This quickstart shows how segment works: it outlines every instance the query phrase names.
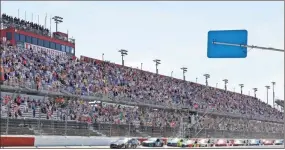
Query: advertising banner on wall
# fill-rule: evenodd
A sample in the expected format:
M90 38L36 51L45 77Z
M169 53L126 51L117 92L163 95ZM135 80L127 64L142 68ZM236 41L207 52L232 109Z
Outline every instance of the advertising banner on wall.
M32 49L34 51L40 52L38 51L43 51L50 55L57 56L61 56L66 55L66 53L61 51L55 50L48 48L43 47L36 45L34 45L29 43L25 43L25 48L28 49Z

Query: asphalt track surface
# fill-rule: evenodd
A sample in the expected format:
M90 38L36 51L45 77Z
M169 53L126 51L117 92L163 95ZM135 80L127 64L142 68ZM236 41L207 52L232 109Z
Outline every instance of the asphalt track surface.
M38 148L55 149L72 149L70 148L79 149L109 149L109 146L65 146L67 147L61 146L44 147L40 146L42 147L2 147L0 148L11 149L15 148L20 149L34 149ZM280 149L284 148L284 145L269 145L267 146L239 146L221 147L212 147L213 150L213 148L222 149L224 148L229 149L237 149L241 148L246 149L276 149L276 148ZM169 147L165 146L163 147L155 147L155 149L197 149L195 148L187 148ZM151 147L146 147L140 146L136 149L154 149ZM201 147L196 147L199 149L201 149ZM208 149L207 146L206 148L202 148L204 149Z

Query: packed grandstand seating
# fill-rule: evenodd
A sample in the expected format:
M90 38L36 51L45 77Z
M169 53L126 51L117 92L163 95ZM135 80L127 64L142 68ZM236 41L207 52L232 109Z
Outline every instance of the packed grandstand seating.
M104 103L98 104L92 103L88 103L78 100L68 100L67 104L63 103L62 99L54 98L51 99L46 97L40 96L22 95L14 94L15 99L11 101L12 93L2 93L2 98L1 102L2 106L1 111L2 119L8 116L15 122L15 120L23 120L16 125L22 125L19 131L14 134L31 132L31 129L24 131L21 129L25 128L29 128L23 125L34 125L34 127L38 127L38 118L42 119L40 129L42 134L69 135L100 135L119 136L128 135L129 131L128 130L130 124L132 127L131 135L157 135L174 136L177 131L180 121L181 112L169 112L164 110L145 108L141 108L115 104L109 103ZM219 117L208 114L209 115L199 116L194 120L197 121L195 128L197 130L203 129L215 132L216 137L218 132L227 131L246 134L251 133L282 133L282 123L263 122L254 120L237 119L225 117ZM90 125L95 130L100 131L101 134L88 130ZM11 126L9 134L13 129L16 130L16 126ZM2 132L5 133L5 125L3 125ZM66 132L65 130L65 119L67 122ZM7 105L10 103L11 105L8 109ZM0 121L5 124L6 120ZM182 114L183 116L187 116L187 114ZM49 122L48 120L53 120L53 122Z
M57 90L63 89L71 94L80 95L88 95L90 96L98 94L108 95L108 97L116 101L125 100L123 101L141 102L169 107L185 107L202 110L211 109L216 112L237 114L242 115L248 115L258 117L269 118L277 120L283 120L283 114L279 111L271 106L253 97L211 87L207 87L203 85L163 76L140 70L122 66L115 64L98 61L87 63L80 60L73 56L68 56L62 57L49 55L43 52L35 52L31 50L24 50L20 48L4 47L5 50L2 55L3 66L5 70L4 76L5 80L5 84L22 84L37 85L34 87L38 89Z
M100 60L90 61L79 59L74 56L65 55L59 56L51 55L43 51L36 51L32 49L26 49L10 45L8 41L1 41L1 66L4 72L4 85L13 87L19 86L39 91L60 92L73 97L55 97L48 94L44 96L10 92L1 92L1 135L9 126L11 134L33 134L35 130L44 134L75 135L98 135L119 136L129 134L133 136L137 135L164 136L175 136L182 124L181 118L189 118L183 124L204 136L206 130L216 136L220 133L225 136L224 131L228 133L236 133L252 137L258 133L263 136L267 133L283 133L283 113L254 97L220 89L161 75ZM50 31L40 25L3 14L1 19L4 27L11 27L43 35L50 36ZM86 101L82 96L106 98L112 102L100 102ZM205 112L202 114L191 114L181 108L187 108L187 110ZM7 118L11 119L15 124L7 124ZM121 104L120 102L136 104L136 105ZM139 104L147 104L152 107L147 107ZM228 137L234 136L229 134Z
M177 108L186 107L195 110L203 110L208 113L204 115L199 115L195 117L195 130L208 129L227 131L232 131L270 133L279 133L283 132L283 124L275 121L283 121L283 114L265 103L253 97L202 85L196 83L188 82L144 71L102 61L86 62L78 59L74 56L55 56L49 55L44 52L35 51L12 46L8 46L3 43L1 45L1 60L4 70L4 85L23 85L29 88L34 88L40 91L64 91L72 95L78 95L93 96L102 95L111 99L115 103L104 103L96 104L85 101L79 98L72 99L70 98L24 95L18 95L14 97L10 94L1 94L1 116L15 119L28 118L38 118L37 114L41 114L41 119L52 120L64 120L82 122L86 122L89 124L104 124L133 125L137 127L149 126L161 129L179 127L181 122L181 116L188 117L190 113L165 109L156 109L149 107L132 106L115 104L117 102L124 101L146 103L152 105L158 105L168 108ZM272 121L261 121L250 119L246 119L226 117L210 115L215 112L223 114L228 114L230 113L242 116L251 116L270 119Z

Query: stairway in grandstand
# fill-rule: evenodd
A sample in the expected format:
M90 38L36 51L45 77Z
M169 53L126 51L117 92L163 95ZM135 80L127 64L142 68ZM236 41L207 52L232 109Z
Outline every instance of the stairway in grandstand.
M36 108L35 113L35 117L33 117L33 110L30 108L29 108L25 111L26 106L23 104L22 103L19 107L20 111L21 109L22 115L22 116L18 118L27 118L42 119L46 119L46 114L44 114L40 112L40 108ZM6 116L7 118L7 113L1 113L1 117L5 118ZM7 110L6 111L8 110L7 106L3 106L5 107L1 107L3 108L1 109L6 109L1 111L3 112L4 111ZM55 119L56 118L57 118L54 114L56 114L57 114L55 111L53 115L51 117Z
M198 117L200 118L193 123L191 124L185 124L184 127L182 126L179 127L179 130L176 135L177 138L177 136L182 137L183 135L189 137L193 137L191 138L198 136L199 134L205 127L201 126L201 124L199 123L203 117L204 118L206 115L211 114L209 113L213 110L210 108L208 108L204 111L206 112L202 115Z
M106 135L96 130L95 130L93 126L91 126L90 125L89 130L95 134L99 135L97 136L102 136L106 137Z
M41 112L40 108L36 108L35 113L35 117L33 117L33 111L32 109L28 109L27 112L24 111L26 106L22 105L20 105L20 108L22 112L22 117L25 118L29 118L42 119L46 119L46 114L41 113L40 110Z
M199 137L200 133L203 133L201 132L205 130L205 126L201 128L195 133L196 134L192 137L196 137L194 138ZM225 118L223 118L217 122L211 122L212 126L214 124L219 124L223 121L224 121ZM205 137L209 136L208 135L207 136L205 132L205 134L200 136Z

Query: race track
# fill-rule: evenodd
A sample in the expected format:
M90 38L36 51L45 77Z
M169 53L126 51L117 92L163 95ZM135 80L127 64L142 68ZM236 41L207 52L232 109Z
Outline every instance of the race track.
M91 149L109 149L109 146L68 146L64 147L60 146L55 146L51 147L2 147L6 149L11 149L15 148L19 149L20 148L34 149L39 148L45 148L54 149L52 148L61 149L75 148L79 149L83 148L86 149L90 148ZM233 149L237 148L237 149L241 148L246 149L269 149L284 148L284 145L271 145L267 146L241 146L219 147L213 147L211 148L216 148L220 149L224 148ZM183 148L171 147L163 146L165 147L157 147L154 149L190 149L191 148L187 148ZM148 147L145 147L139 146L138 149L152 149ZM192 148L191 149L196 149L197 148L200 149L202 147L196 147L196 148ZM206 148L202 148L203 149L208 149L207 146Z

